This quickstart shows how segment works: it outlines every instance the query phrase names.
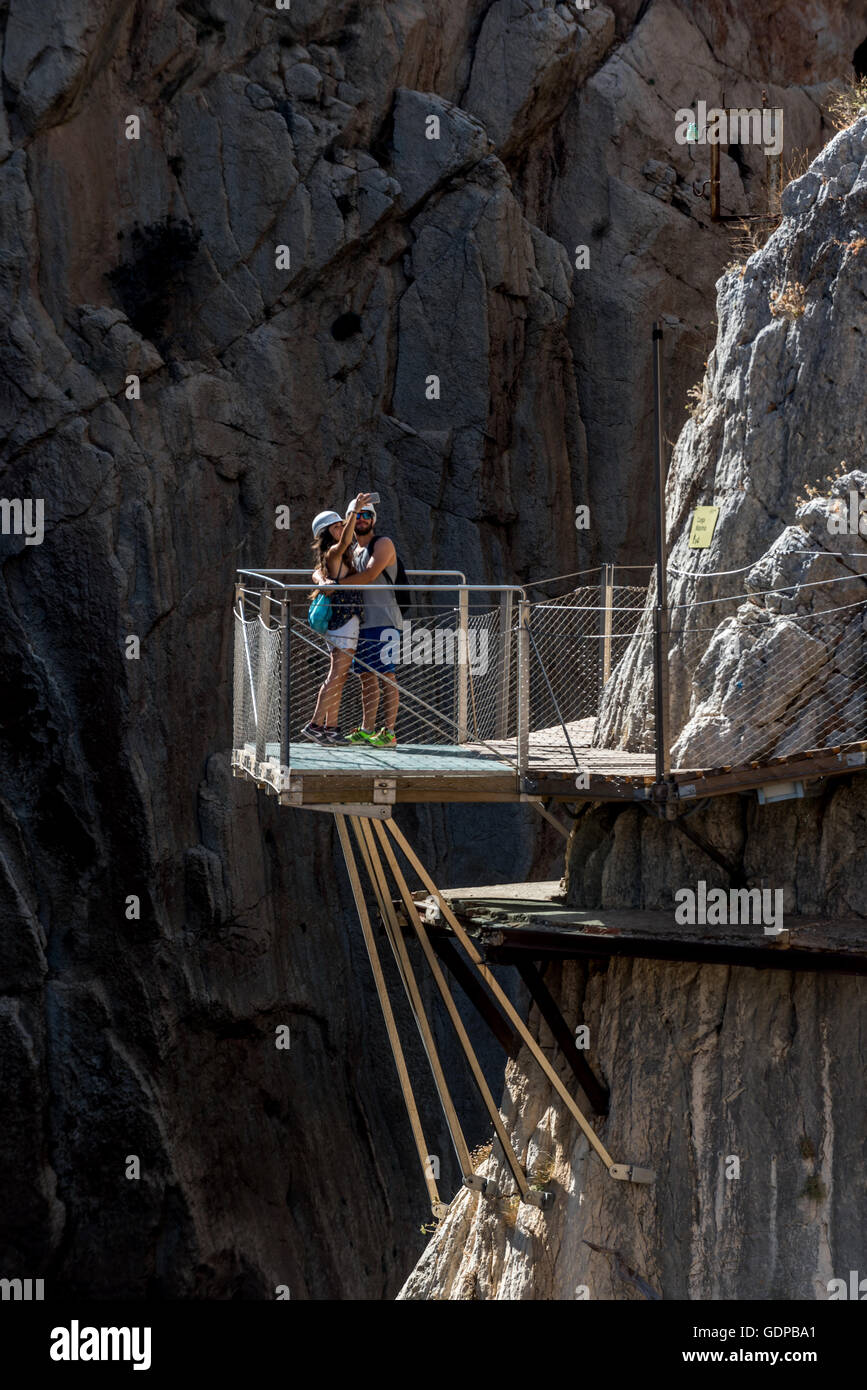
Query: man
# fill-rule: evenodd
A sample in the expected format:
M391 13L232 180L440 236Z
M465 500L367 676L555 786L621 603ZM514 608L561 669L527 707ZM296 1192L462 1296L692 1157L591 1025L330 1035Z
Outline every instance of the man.
M362 725L347 736L350 742L388 746L396 744L395 729L399 697L393 662L383 657L383 632L402 629L402 616L393 592L374 592L364 594L364 610L353 669L359 672L362 690ZM356 574L345 577L344 584L385 585L393 582L397 575L397 558L394 543L386 536L375 537L376 511L371 503L357 512L355 532L356 540L353 552ZM381 695L383 724L376 727Z

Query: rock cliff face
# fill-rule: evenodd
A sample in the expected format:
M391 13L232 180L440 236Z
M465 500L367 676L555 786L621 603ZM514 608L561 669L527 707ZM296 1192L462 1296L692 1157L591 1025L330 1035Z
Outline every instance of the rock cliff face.
M867 367L863 307L867 278L863 229L867 207L867 115L831 140L803 177L788 185L783 196L783 222L761 251L719 283L719 334L695 407L674 451L668 482L668 520L671 554L668 600L672 610L670 655L672 758L675 767L706 767L867 737L861 648L864 614L865 541L849 517L849 493L863 495L864 475L853 467L864 459L865 427L861 412L853 409ZM608 690L596 734L601 745L654 746L650 639L636 638ZM696 505L717 505L720 509L710 546L703 551L689 550L691 518Z
M826 1299L828 1280L857 1267L864 1248L863 1181L857 1174L863 1145L864 1069L858 1058L867 993L862 979L631 960L583 968L571 962L547 973L567 1020L585 1021L595 1042L589 1055L611 1086L612 1112L598 1129L614 1158L655 1168L656 1183L639 1187L611 1180L551 1089L541 1082L524 1052L506 1075L505 1116L516 1149L556 1196L550 1211L490 1203L475 1193L461 1192L400 1295L406 1299L641 1299L648 1296L621 1271L627 1267L663 1299ZM502 1180L495 1158L481 1171Z
M391 1067L327 826L277 811L228 776L231 581L236 564L305 564L308 516L369 483L386 497L388 525L407 559L498 581L578 568L597 559L645 560L646 353L633 342L634 325L667 311L674 341L670 399L679 408L711 345L710 294L729 251L692 184L707 176L695 152L672 142L673 110L719 89L753 106L760 86L785 106L792 147L820 143L822 83L847 73L865 27L864 6L825 0L780 22L760 2L592 6L521 3L295 3L286 11L250 0L47 0L2 6L4 99L0 127L3 497L45 500L44 543L2 536L2 979L0 1068L13 1115L0 1147L7 1210L2 1273L34 1273L86 1294L264 1295L288 1284L294 1297L379 1296L393 1291L419 1243L420 1193ZM429 862L460 879L528 874L541 853L521 812L490 812L479 856L471 818L431 811L405 818L427 841ZM761 205L754 154L722 160L732 209ZM590 500L595 530L576 547L573 505ZM577 244L590 246L591 271L572 271ZM290 1054L274 1049L274 1029L292 1025ZM283 506L293 513L290 536L274 525ZM141 1180L125 1177L128 1155L141 1158Z
M611 1089L611 1113L598 1128L614 1157L656 1169L653 1186L629 1187L611 1181L525 1053L508 1068L504 1103L517 1150L557 1194L550 1213L489 1203L469 1192L458 1198L400 1295L412 1299L632 1299L650 1296L629 1271L663 1299L817 1299L861 1255L867 1230L855 1154L864 1150L866 1097L860 1049L867 995L863 978L615 959L549 968L547 979L568 1022L588 1024L595 1065ZM711 766L719 749L776 753L863 738L864 545L858 533L846 535L851 491L864 493L865 476L839 460L861 458L864 301L863 235L867 132L866 115L837 137L784 197L784 223L762 252L719 282L720 329L697 417L686 425L675 449L667 494L676 605L706 598L703 639L671 645L675 759L680 766ZM704 801L688 812L690 825L727 860L739 884L783 890L784 912L867 917L867 787L857 778L810 785L805 800L760 808L753 795ZM575 907L674 908L674 890L699 883L726 889L735 879L674 826L635 807L588 807L577 819L567 855L566 898ZM651 740L648 643L636 638L613 687L602 737ZM712 547L698 554L686 548L692 509L701 502L721 507ZM733 578L746 584L749 600L725 604ZM804 484L808 493L787 527L793 493ZM701 581L684 572L738 570ZM484 1171L503 1181L495 1154Z

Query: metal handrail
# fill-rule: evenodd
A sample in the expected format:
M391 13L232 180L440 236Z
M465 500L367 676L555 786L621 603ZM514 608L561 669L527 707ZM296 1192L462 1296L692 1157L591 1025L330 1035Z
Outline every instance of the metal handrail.
M437 585L433 584L415 584L397 587L427 592L434 592L440 589L446 592L462 591L488 593L511 593L521 595L522 599L526 599L525 588L519 585L485 584L470 584L462 582L458 584ZM237 574L260 579L267 583L278 585L280 589L288 592L309 591L314 582L311 578L305 583L286 583L274 577L276 572L237 569ZM351 584L343 580L338 587L343 588L362 588L371 592L394 592L394 586L390 584ZM310 570L305 570L300 573L310 574ZM285 574L297 571L280 571ZM337 587L336 584L321 587ZM423 572L407 571L408 574Z
M470 593L498 594L510 602L517 594L519 619L516 631L517 653L517 675L516 744L518 773L522 779L526 776L529 756L530 684L529 672L530 658L529 640L530 604L521 585L467 584L460 571L428 571L435 575L460 575L463 582L448 584L414 584L400 587L422 592L458 592L460 659L456 667L457 743L468 742L469 664L467 659ZM280 626L284 629L281 686L283 725L281 736L281 764L289 763L289 644L290 594L296 592L310 593L311 579L303 583L286 583L277 575L295 573L310 574L307 570L254 570L239 568L236 573L246 579L260 580L264 585L270 602L281 609ZM394 593L393 584L354 584L342 582L339 588ZM236 585L236 600L259 596L259 590L241 582ZM283 600L270 593L272 586L286 596ZM508 663L504 663L503 679L508 681ZM407 571L419 575L425 571Z
M466 577L463 571L448 569L437 570L421 569L409 569L405 571L408 576L450 576L459 578L462 583L466 584ZM308 568L264 569L256 572L260 575L265 575L269 576L285 574L296 575L310 575L312 571ZM237 573L252 573L252 571L238 569Z

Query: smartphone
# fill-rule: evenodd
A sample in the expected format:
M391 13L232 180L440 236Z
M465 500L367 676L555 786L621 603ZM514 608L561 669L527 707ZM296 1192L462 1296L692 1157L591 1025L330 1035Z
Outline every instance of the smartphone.
M370 495L370 501L372 505L376 505L380 504L380 494L377 492L372 492Z

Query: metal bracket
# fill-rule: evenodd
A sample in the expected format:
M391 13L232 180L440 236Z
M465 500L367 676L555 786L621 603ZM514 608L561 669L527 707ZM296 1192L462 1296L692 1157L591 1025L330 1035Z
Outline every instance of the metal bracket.
M668 778L657 780L650 789L650 798L654 805L658 816L665 819L674 820L677 815L676 805L677 795L677 788L673 780Z
M538 797L538 782L529 776L519 777L519 784L521 793L531 797Z
M392 778L376 778L373 783L373 803L390 805L394 804L396 795L396 779Z
M616 1180L627 1181L639 1184L652 1184L655 1180L655 1174L653 1170L648 1169L629 1164L621 1164L613 1163L609 1168L609 1176Z
M392 813L390 805L373 805L369 803L347 803L309 804L299 805L300 809L338 814L383 820L390 818Z
M484 1198L491 1199L498 1195L498 1190L494 1182L479 1175L474 1174L464 1178L463 1184L467 1189L478 1191Z
M541 1210L548 1210L553 1206L555 1199L555 1194L549 1190L541 1190L530 1189L522 1200L526 1204L534 1206Z

